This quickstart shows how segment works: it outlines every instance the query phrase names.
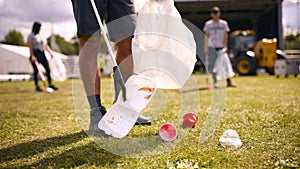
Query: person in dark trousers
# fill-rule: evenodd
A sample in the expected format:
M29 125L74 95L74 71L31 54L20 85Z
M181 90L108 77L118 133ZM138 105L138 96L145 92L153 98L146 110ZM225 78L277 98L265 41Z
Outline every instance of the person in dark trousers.
M40 35L41 23L39 22L34 22L33 26L32 27L32 31L29 35L27 39L28 46L30 50L30 61L33 67L34 71L34 72L33 76L36 88L36 91L41 92L42 90L40 86L38 84L38 69L36 63L37 62L39 62L45 69L48 83L48 87L52 88L54 90L58 90L58 88L52 84L52 80L51 78L49 64L45 54L45 50L47 50L52 58L53 56L52 52L45 39Z
M101 104L100 91L101 87L100 78L100 71L97 65L97 56L101 44L100 43L99 26L91 4L90 0L71 0L72 2L74 15L77 25L77 32L80 42L80 46L79 65L80 71L88 101L91 109L90 114L90 129L94 135L103 135L103 131L98 128L98 123L106 112L105 107ZM122 64L127 71L122 70L122 66L120 67L124 81L132 74L132 63L129 63L131 59L129 59L132 53L131 45L132 41L132 36L134 32L136 18L133 0L95 0L95 3L98 9L101 19L107 23L109 34L109 39L116 43L117 50L117 54L116 58L117 64ZM150 125L151 122L147 117L139 116L136 124ZM121 26L118 22L113 22L119 19L123 21ZM114 23L118 26L110 26L110 23Z
M221 12L220 8L215 6L211 10L211 15L212 19L206 22L203 30L204 30L206 36L204 46L204 52L207 57L208 55L208 67L207 69L212 73L214 82L214 87L216 87L217 80L216 73L213 69L214 69L216 61L218 57L218 53L221 49L224 52L228 52L228 33L230 29L227 22L219 17L221 17ZM232 83L231 79L227 77L227 87L236 87L236 85Z

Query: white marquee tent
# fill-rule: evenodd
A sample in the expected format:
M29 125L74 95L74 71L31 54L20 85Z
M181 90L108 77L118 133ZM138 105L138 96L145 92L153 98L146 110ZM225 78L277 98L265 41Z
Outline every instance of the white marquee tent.
M29 60L29 49L28 47L9 45L4 44L0 44L0 81L16 80L20 80L29 79L33 71L31 64ZM56 58L62 61L65 66L68 79L69 78L80 78L80 74L78 66L78 56L67 56L57 52L53 52ZM109 55L103 55L104 57L105 66L103 76L109 76L112 72L112 63L111 59ZM48 60L50 59L50 55L45 51Z
M28 47L23 47L11 45L0 44L0 74L30 74L33 72L32 67L29 61L29 51Z
M29 54L29 49L28 47L16 46L12 45L0 44L0 74L31 74L33 71L32 67L29 60L30 52ZM60 59L67 59L67 56L64 55L56 52L54 52L55 57L57 57ZM46 55L49 60L50 56L46 51Z

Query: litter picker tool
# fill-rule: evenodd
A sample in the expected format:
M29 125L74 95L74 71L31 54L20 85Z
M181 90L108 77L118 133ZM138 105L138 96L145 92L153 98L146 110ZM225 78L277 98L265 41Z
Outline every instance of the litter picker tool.
M95 3L94 0L90 0L92 7L97 19L99 25L101 30L101 33L103 36L109 52L110 54L114 65L113 70L114 87L115 91L115 97L114 104L117 100L120 92L122 89L122 96L124 101L126 101L126 89L123 78L122 77L118 64L117 64L115 55L112 50L112 48L108 39L107 34L107 29L104 28L104 27Z
M210 73L209 70L209 66L208 68L209 64L209 59L208 61L209 57L208 54L205 54L205 67L207 76L206 77L206 84L208 87L209 89L210 85L210 80L209 73Z

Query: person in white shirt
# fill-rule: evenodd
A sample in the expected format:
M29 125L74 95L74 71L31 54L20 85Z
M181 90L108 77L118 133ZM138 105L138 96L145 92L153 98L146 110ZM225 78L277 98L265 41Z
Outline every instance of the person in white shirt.
M36 63L37 62L41 64L45 69L48 82L49 88L52 88L54 90L58 90L58 88L52 84L52 77L51 79L49 64L45 54L45 50L53 57L52 51L48 45L46 40L40 35L41 23L39 22L34 22L33 26L32 27L32 31L29 35L27 39L28 46L30 51L30 61L33 67L34 71L34 72L33 76L36 88L36 91L41 92L42 90L38 84L38 69Z
M219 51L227 52L228 50L228 33L230 29L227 22L219 17L221 17L221 12L220 8L215 6L211 10L211 17L213 18L206 22L203 30L204 30L206 36L204 46L204 52L207 57L208 55L208 65L206 65L208 70L212 73L214 82L214 88L217 82L216 73L214 70L215 65L216 61L219 56L218 55ZM230 87L236 87L236 85L232 83L230 78L228 78L227 81L227 86Z

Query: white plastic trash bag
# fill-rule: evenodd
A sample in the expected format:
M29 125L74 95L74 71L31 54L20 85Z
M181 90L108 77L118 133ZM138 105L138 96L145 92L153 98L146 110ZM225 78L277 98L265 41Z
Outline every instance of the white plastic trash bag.
M215 63L213 72L217 73L217 78L218 80L227 79L232 77L236 74L233 71L231 62L230 61L229 57L227 53L221 50L219 51L218 52L218 57Z
M174 6L173 0L165 0L161 1L153 0L148 0L144 5L138 14L136 30L135 31L135 38L138 42L139 47L143 50L160 49L162 45L166 42L171 34L171 31L174 31L176 27L173 26L181 24L181 17L180 15ZM163 38L165 34L166 38Z
M61 82L66 80L67 79L67 75L65 66L62 61L62 60L58 58L55 55L54 57L48 60L50 69L51 71L51 77L56 81L61 81Z
M226 130L220 138L219 140L220 144L224 147L227 147L238 148L242 146L242 141L240 139L238 134L235 130L229 129L230 130Z
M184 24L179 13L175 7L173 0L149 0L142 8L139 12L137 20L137 24L132 45L134 68L134 73L151 78L156 84L156 88L169 89L178 89L182 87L189 78L193 70L196 60L196 44L192 33Z
M46 71L42 64L40 64L37 60L35 63L37 67L38 71L38 73L41 79L44 81L46 80L46 75L45 77Z

